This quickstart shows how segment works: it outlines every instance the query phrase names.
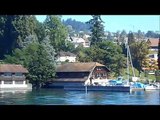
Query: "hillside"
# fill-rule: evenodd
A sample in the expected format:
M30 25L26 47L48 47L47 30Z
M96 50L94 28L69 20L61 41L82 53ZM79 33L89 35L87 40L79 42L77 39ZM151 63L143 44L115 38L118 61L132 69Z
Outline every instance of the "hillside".
M62 23L66 26L72 26L72 29L76 32L85 31L85 32L89 31L89 25L83 22L78 21L74 20L73 20L70 18L64 21L63 19Z

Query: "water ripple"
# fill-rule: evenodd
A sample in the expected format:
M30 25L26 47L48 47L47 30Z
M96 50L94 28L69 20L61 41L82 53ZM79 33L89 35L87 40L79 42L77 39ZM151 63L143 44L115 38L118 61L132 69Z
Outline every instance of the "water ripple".
M160 91L135 91L130 93L126 92L95 92L89 91L87 94L83 91L67 91L51 89L43 89L39 90L35 90L27 92L22 92L24 93L19 92L9 93L0 93L0 105L160 105Z

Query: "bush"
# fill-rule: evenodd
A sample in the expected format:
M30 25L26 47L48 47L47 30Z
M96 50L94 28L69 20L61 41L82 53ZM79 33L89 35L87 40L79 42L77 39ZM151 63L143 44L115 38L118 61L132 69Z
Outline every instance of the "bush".
M158 82L160 82L160 70L159 70L155 72L156 80Z

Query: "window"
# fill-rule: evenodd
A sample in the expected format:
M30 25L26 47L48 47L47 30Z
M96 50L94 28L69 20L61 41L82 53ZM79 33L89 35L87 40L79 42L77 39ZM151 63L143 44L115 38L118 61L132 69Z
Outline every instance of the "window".
M4 80L4 84L10 84L14 83L10 80L6 80L5 82Z
M84 44L87 46L89 46L89 43L87 42Z
M101 77L101 75L102 74L98 73L97 72L96 77Z
M23 81L19 80L14 82L16 83L14 84L23 84Z
M150 58L154 58L154 55L149 55Z
M96 68L97 71L101 71L103 69L99 67Z
M20 73L15 73L15 76L22 76L24 74Z
M4 75L5 76L11 76L13 74L9 72L5 72Z

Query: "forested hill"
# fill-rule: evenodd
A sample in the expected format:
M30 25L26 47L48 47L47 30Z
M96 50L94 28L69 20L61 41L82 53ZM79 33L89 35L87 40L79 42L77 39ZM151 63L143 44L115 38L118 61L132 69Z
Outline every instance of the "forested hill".
M89 25L83 22L77 21L74 19L73 20L70 18L66 20L64 20L62 21L65 26L72 26L72 28L70 28L77 32L82 31L89 31Z

